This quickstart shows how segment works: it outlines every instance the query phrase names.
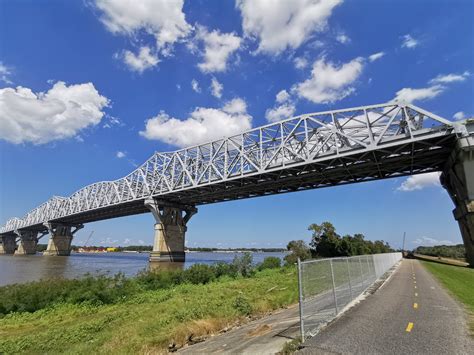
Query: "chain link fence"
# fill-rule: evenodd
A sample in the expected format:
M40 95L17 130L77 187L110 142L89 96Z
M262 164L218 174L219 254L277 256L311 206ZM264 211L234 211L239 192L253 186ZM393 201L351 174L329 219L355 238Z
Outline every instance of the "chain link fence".
M315 335L321 326L333 319L343 308L363 292L402 258L402 253L385 253L380 254L312 260L302 262L298 261L299 295L300 317L301 335L303 340Z

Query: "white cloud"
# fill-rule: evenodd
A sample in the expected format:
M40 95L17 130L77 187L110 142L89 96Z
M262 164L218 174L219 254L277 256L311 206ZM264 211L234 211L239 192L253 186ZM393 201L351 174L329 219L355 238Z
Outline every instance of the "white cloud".
M290 97L289 93L285 90L281 90L281 91L277 93L276 98L276 102L281 103L288 101Z
M204 61L198 64L199 69L204 73L217 72L226 72L228 60L232 53L239 49L241 42L241 38L234 33L222 33L217 30L210 32L203 26L198 26L197 34L195 40L204 42L204 51L203 56ZM195 44L192 44L187 47L193 50Z
M336 36L336 40L342 44L345 44L350 42L350 38L345 34L344 33L340 33Z
M121 159L125 157L126 155L126 153L121 151L117 151L116 156L117 158Z
M121 127L125 126L125 122L124 124L119 118L106 114L106 119L107 117L108 121L104 123L102 127L105 128L111 128L115 126Z
M182 120L172 117L162 111L156 116L145 121L145 130L139 133L147 139L155 140L159 140L175 146L184 147L199 144L208 141L234 135L251 128L252 117L246 111L247 107L245 101L239 98L227 102L222 108L211 108L197 107L194 111L190 113L190 117Z
M147 69L151 68L155 66L160 62L157 56L151 52L151 50L148 46L144 46L140 48L138 55L137 55L132 52L128 50L124 52L123 59L125 63L132 71L136 71L142 73Z
M294 113L296 109L294 105L291 103L286 103L271 109L268 109L265 114L266 119L270 122L275 122L279 121L293 117Z
M471 74L467 71L463 72L465 73L459 74L453 74L453 73L445 75L439 75L430 81L431 84L445 84L455 82L460 82L466 80L470 75Z
M413 38L410 34L407 34L403 36L403 39L401 47L404 48L414 48L419 45L419 41Z
M375 53L369 56L370 63L371 62L373 62L383 57L386 54L383 52L378 52L376 53Z
M129 238L125 238L123 242L123 244L127 245L130 244L131 240Z
M138 242L140 245L144 245L146 243L142 240L138 240Z
M221 98L222 96L223 86L217 79L213 77L211 81L211 94L217 98Z
M236 5L241 13L243 21L242 25L245 36L258 39L259 43L257 51L273 54L278 54L287 49L293 49L297 48L315 32L321 32L325 30L327 26L327 21L335 7L343 2L340 0L287 0L271 1L237 0Z
M292 101L289 94L286 90L282 90L276 94L276 101L279 105L271 109L267 109L265 115L266 119L270 122L275 122L279 121L293 117L294 113L296 110L295 106Z
M462 120L467 117L466 116L464 112L460 111L456 113L453 116L454 119L457 120Z
M201 89L198 82L196 81L198 80L193 79L191 82L191 84L192 90L196 92L196 93L200 93L201 91Z
M358 57L347 63L338 66L330 62L326 62L325 57L314 62L310 78L303 82L297 84L292 87L292 92L296 93L299 97L303 97L315 103L332 103L342 99L355 91L355 88L350 86L360 75L364 66L364 58Z
M67 85L63 82L57 82L48 92L33 93L31 89L23 87L0 89L0 138L15 144L30 142L36 144L43 144L55 140L65 139L76 136L80 131L88 127L98 125L105 114L102 110L109 105L109 100L98 92L92 83L72 85Z
M433 173L428 173L410 176L396 189L399 191L403 191L405 192L419 190L423 189L427 187L437 187L441 186L439 176L441 175L437 172L431 172Z
M7 84L12 84L12 81L9 79L11 75L11 69L5 65L0 60L0 81L1 81Z
M138 3L134 0L96 0L96 7L102 11L100 19L109 31L115 34L121 34L129 36L135 36L138 32L143 31L154 36L158 47L164 55L169 53L170 48L176 41L187 36L192 28L186 21L184 12L182 11L184 0L142 0Z
M306 58L302 57L296 57L293 62L294 62L295 68L299 69L303 69L307 67L309 63L308 62Z
M396 93L396 97L392 101L411 103L415 101L421 101L431 99L435 97L444 92L446 88L440 85L434 85L434 86L423 88L416 89L410 88L404 88L400 90Z
M449 240L439 240L434 238L423 236L412 241L413 244L424 246L444 245L454 245L454 242L453 242Z

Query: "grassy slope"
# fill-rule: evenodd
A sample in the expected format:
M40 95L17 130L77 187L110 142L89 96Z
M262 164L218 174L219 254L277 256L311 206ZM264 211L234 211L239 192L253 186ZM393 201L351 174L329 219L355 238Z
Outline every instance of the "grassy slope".
M245 318L234 303L237 297L245 297L251 306L253 315L260 314L297 302L297 284L296 269L291 269L265 270L254 277L245 279L225 279L205 285L181 285L171 289L145 292L119 304L103 306L77 305L60 305L51 309L41 310L34 313L12 314L0 320L0 353L62 352L75 353L107 353L166 352L169 344L183 345L191 335L195 337L212 333Z
M472 334L474 334L474 269L470 268L423 261L423 265L460 301L464 304L470 313L469 318L469 324Z

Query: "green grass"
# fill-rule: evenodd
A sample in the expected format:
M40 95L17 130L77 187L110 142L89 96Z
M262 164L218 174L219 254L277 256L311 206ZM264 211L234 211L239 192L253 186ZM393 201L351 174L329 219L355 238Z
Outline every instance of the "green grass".
M114 353L166 353L170 345L178 347L193 339L213 333L239 322L248 320L248 315L256 316L298 302L296 268L284 268L263 270L248 278L239 277L233 278L225 276L204 285L196 285L187 283L168 288L141 292L118 303L101 305L88 303L76 304L67 303L57 304L34 312L10 313L0 320L0 353Z
M422 261L423 265L454 295L458 300L464 304L469 314L469 326L472 334L474 335L474 269L470 268L450 265L433 262Z

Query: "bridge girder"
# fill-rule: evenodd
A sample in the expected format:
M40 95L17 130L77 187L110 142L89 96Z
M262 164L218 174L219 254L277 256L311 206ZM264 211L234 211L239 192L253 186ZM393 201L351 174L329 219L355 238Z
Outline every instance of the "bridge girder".
M149 212L143 202L148 198L158 198L165 201L183 204L196 205L351 183L441 170L455 143L457 136L464 134L464 126L452 122L412 105L400 103L385 104L307 114L253 129L234 136L167 153L156 153L132 173L118 180L98 182L85 187L68 197L54 197L31 211L25 217L10 219L0 230L0 234L23 228L31 228L44 231L46 222L77 224L128 215Z

